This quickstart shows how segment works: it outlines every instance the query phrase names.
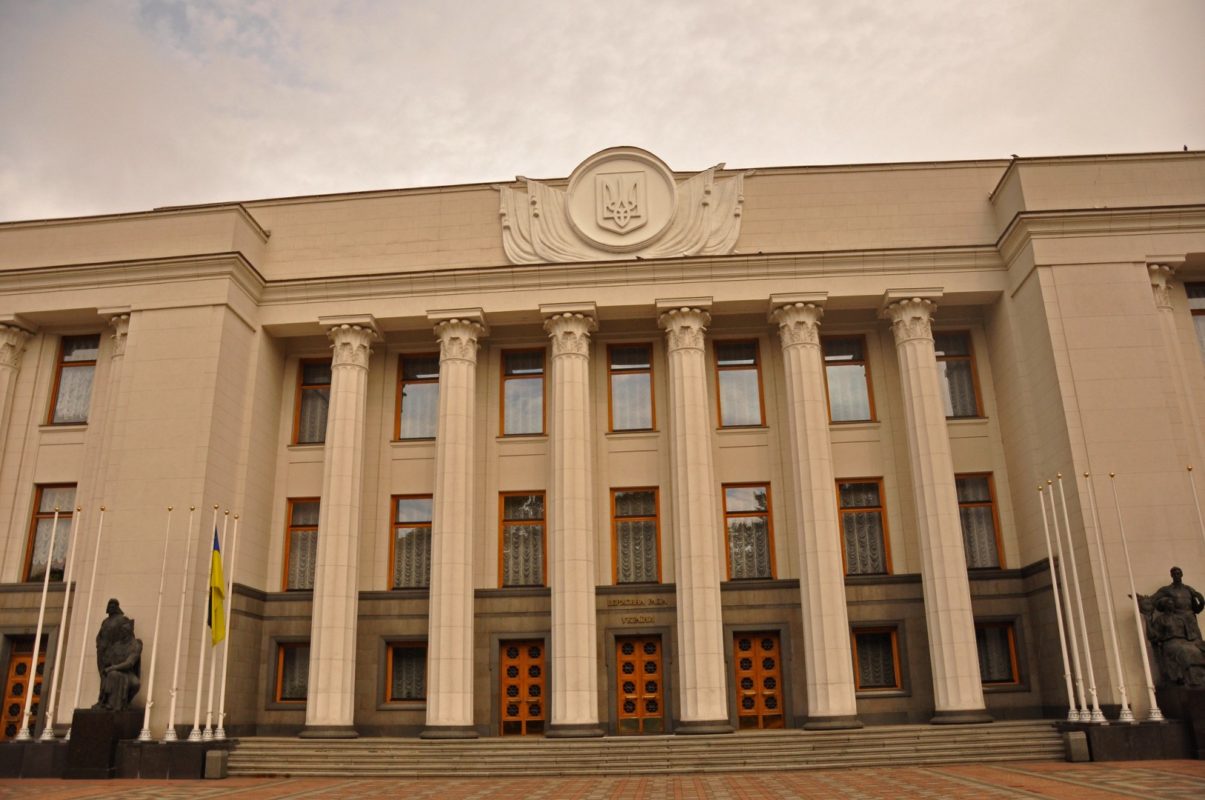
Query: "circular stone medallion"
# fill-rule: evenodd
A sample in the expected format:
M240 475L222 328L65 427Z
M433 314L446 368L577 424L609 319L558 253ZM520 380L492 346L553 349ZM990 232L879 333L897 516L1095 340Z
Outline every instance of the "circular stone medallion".
M677 186L669 167L651 153L635 147L619 147L601 151L580 164L570 176L566 201L569 220L575 232L588 242L609 252L626 252L640 249L654 242L664 233L675 214L677 205Z

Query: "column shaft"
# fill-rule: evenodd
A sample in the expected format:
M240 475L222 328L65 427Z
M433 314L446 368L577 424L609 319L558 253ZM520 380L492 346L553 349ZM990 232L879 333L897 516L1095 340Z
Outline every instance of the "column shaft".
M20 328L10 325L0 324L0 453L3 453L12 405L12 400L22 355L31 334Z
M1202 430L1202 424L1193 408L1191 386L1191 380L1187 372L1173 305L1171 301L1168 282L1174 272L1172 267L1160 264L1148 266L1163 341L1168 361L1170 386L1180 416L1188 463L1199 466L1205 458L1205 434Z

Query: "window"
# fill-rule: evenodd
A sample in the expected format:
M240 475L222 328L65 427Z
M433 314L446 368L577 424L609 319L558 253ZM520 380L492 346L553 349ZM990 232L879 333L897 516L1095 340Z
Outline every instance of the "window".
M1198 341L1203 359L1205 359L1205 283L1187 283L1185 287Z
M439 398L439 375L440 363L438 354L404 355L399 358L399 381L395 438L401 440L435 438L437 429Z
M544 349L539 350L503 351L502 356L502 435L544 434Z
M277 668L276 672L275 701L279 703L305 703L308 690L308 675L310 655L310 647L308 642L294 642L290 643L277 643Z
M388 643L387 648L386 671L386 702L392 703L422 701L426 699L425 685L426 673L427 647L425 643L411 642L407 643Z
M49 416L49 424L81 424L87 422L92 387L99 346L99 334L77 336L63 336L61 340L52 395L54 399Z
M902 688L897 629L892 627L854 629L851 634L856 691L895 690Z
M614 582L618 584L647 583L660 583L658 504L657 489L612 489L612 510Z
M774 573L769 487L764 485L723 486L725 525L728 548L728 576L730 580L772 578Z
M544 544L545 524L544 493L504 493L500 496L501 510L501 530L500 586L505 587L545 586Z
M935 332L934 336L938 370L943 389L943 396L947 418L982 417L969 332Z
M59 581L63 579L66 557L68 549L74 508L76 487L71 485L36 486L34 502L34 511L31 523L26 560L24 581L40 581L44 578L49 555L51 580ZM59 510L58 527L54 534L54 551L52 556L49 551L56 506Z
M756 341L727 341L714 343L721 427L761 426L764 418L761 391L760 361Z
M652 380L651 346L646 344L608 345L610 431L651 430L655 427Z
M331 359L320 360L302 360L299 364L294 423L293 444L307 444L324 443L330 394L331 374Z
M288 524L285 548L285 560L284 590L313 590L318 542L318 530L320 502L316 497L308 499L293 499L288 501Z
M847 575L871 574L889 574L890 568L887 533L880 478L850 481L838 481L838 503L844 542L843 553Z
M392 589L411 588L425 588L430 586L432 497L428 496L396 496L392 498L393 514L391 549L392 578L391 585Z
M1003 562L999 539L992 478L989 474L956 476L956 486L967 567L971 569L1000 568Z
M990 623L976 622L975 629L982 683L986 685L991 684L1014 684L1018 682L1017 658L1014 627L1011 622L996 622Z
M865 348L865 338L861 336L848 337L822 337L830 418L832 422L870 421L874 419L873 395L870 386Z

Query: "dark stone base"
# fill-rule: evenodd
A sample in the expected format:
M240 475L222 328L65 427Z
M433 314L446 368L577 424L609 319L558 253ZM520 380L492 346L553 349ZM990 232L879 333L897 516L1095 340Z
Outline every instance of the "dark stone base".
M1166 722L1120 723L1101 724L1056 722L1056 729L1064 732L1079 731L1086 735L1092 761L1156 760L1194 758L1188 724L1177 720L1171 720Z
M62 741L47 742L33 741L7 742L0 745L0 778L59 778L63 777L66 761L67 743Z
M119 740L136 738L140 732L143 715L143 709L130 709L120 712L113 712L85 709L76 709L73 716L71 734L63 777L70 779L106 779L114 777L116 769L117 744Z
M298 734L299 738L308 739L354 739L359 737L358 731L352 726L307 726Z
M678 722L673 732L678 735L732 734L735 728L726 720L715 720L713 721L700 721Z
M0 744L0 778L20 778L26 749L29 743L11 741Z
M1205 688L1189 688L1178 686L1157 688L1156 698L1165 717L1184 721L1190 738L1190 746L1193 750L1196 758L1205 759Z
M122 741L118 743L116 770L116 777L135 779L157 779L198 780L204 777L206 752L231 749L233 742L229 740L219 742L172 742L168 743L154 742Z
M604 736L604 732L602 728L597 726L581 725L551 725L546 729L545 738L595 738Z
M471 726L428 726L418 735L423 739L476 739L479 735L475 727Z
M995 719L985 711L949 711L945 712L936 712L929 724L940 725L973 724L992 723Z
M846 716L812 717L803 725L803 729L815 731L828 730L861 729L864 725L856 716L848 715Z

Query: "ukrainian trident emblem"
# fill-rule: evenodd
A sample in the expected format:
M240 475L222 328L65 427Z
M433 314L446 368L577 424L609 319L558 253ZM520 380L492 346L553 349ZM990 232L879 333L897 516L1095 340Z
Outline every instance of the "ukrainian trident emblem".
M622 173L607 173L596 175L596 221L599 226L616 233L624 234L644 226L647 220L646 209L645 176L644 172L626 172Z

